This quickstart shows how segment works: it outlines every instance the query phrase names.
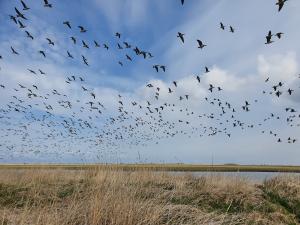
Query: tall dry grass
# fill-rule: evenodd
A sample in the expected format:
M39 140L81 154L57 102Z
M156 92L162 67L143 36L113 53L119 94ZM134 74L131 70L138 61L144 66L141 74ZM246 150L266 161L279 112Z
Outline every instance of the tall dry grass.
M177 176L165 173L146 171L136 171L128 172L108 169L102 170L18 170L0 170L0 225L114 225L157 225L166 224L170 225L179 224L209 224L213 225L224 224L300 224L300 177L279 177L266 181L261 184L255 184L246 179L217 176L195 177L188 174Z

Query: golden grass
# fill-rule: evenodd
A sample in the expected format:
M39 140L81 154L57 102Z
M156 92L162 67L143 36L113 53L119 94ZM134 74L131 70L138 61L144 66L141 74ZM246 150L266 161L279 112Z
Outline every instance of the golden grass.
M200 177L194 177L189 174L175 176L167 173L142 170L134 171L125 171L101 168L101 170L67 170L59 169L55 170L37 169L28 170L14 169L2 169L0 175L0 225L114 225L140 225L209 224L213 225L230 224L300 224L300 176L278 177L268 180L261 184L255 184L246 179L235 177L210 176Z
M232 172L236 171L245 172L289 172L300 173L300 166L294 166L272 165L240 165L236 164L214 165L208 165L186 164L0 164L0 169L66 169L73 170L77 169L81 170L86 169L105 169L105 170L109 167L110 169L134 171L139 170L169 171L183 171L187 172L204 171L209 171Z

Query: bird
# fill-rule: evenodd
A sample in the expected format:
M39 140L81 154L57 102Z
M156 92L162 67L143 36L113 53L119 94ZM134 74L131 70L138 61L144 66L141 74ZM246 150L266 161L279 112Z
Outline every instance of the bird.
M39 52L42 56L43 55L44 58L46 58L46 55L44 51L40 50Z
M83 47L87 48L88 50L89 48L89 46L82 40Z
M289 95L291 95L294 90L293 90L289 88L288 91Z
M118 43L117 42L118 49L123 49L123 47Z
M109 48L107 44L103 44L104 48L107 48L105 49L109 50Z
M100 47L100 46L97 41L94 40L95 47Z
M181 0L181 4L184 5L184 0Z
M203 42L201 40L197 40L199 46L198 47L198 48L202 49L207 45L203 44Z
M82 26L78 26L79 29L80 27L80 32L83 33L85 33L87 30Z
M157 69L156 70L156 72L159 72L159 65L153 65L153 68Z
M277 0L279 1L275 4L278 5L278 12L282 10L280 9L282 9L284 5L287 0Z
M269 77L264 81L267 82L269 81Z
M55 46L54 45L54 43L51 39L47 38L45 39L48 40L48 44L51 45Z
M117 33L114 35L120 39L121 38L121 34L119 32L115 32Z
M177 38L178 36L181 40L183 44L184 42L184 34L180 32L178 32Z
M160 67L165 73L166 71L166 66L162 65Z
M86 58L84 58L86 57L82 55L82 59L85 65L89 66L89 65Z
M35 74L37 73L33 70L29 69L28 69L29 72Z
M40 68L39 71L41 75L45 75L45 71L44 73Z
M121 66L123 66L123 63L120 61L117 63Z
M14 21L15 23L16 25L17 23L17 21L15 16L11 15L10 14L10 19Z
M71 25L69 21L64 21L63 24L67 26L70 30L71 29Z
M278 32L277 34L276 32L276 36L279 38L277 39L281 39L281 38L283 34L282 32Z
M20 26L21 27L18 27L22 29L26 27L19 19L18 22Z
M205 73L209 73L210 71L207 66L206 68L205 66Z
M15 50L11 45L11 47L12 53L18 55L20 54L16 51Z
M175 81L173 81L174 86L177 87L177 82Z
M49 4L48 0L44 0L44 7L47 7L52 8L52 4Z
M131 48L131 45L127 42L123 42L125 46L125 48Z
M24 32L27 34L27 37L31 38L33 41L34 37L27 31Z
M154 85L150 84L145 85L150 88L153 87L153 86Z
M225 27L221 21L220 23L220 28L223 30L225 30Z
M72 40L75 45L76 43L76 38L72 36L71 39Z
M67 51L68 57L73 59L73 57L69 51Z
M199 84L200 82L200 77L198 75L196 78L198 82Z
M132 58L128 55L126 53L126 58L130 61L132 61Z
M233 33L234 33L234 29L231 25L230 27L230 32Z
M270 44L274 42L271 40L272 36L273 36L271 31L269 31L267 36L266 37L267 42L264 44Z
M21 3L23 7L23 10L29 10L31 8L28 8L26 4L25 5L24 1L21 0Z
M15 6L15 10L17 14L16 16L21 18L25 20L27 20L27 18L23 15L25 14L22 14Z

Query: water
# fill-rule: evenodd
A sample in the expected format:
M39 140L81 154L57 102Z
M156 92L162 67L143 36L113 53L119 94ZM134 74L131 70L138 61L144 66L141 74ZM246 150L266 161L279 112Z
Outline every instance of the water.
M230 177L245 178L251 181L260 183L264 181L265 179L269 179L278 176L300 176L300 174L298 173L289 173L271 172L170 172L175 175L180 175L189 174L196 177L205 176L221 176Z

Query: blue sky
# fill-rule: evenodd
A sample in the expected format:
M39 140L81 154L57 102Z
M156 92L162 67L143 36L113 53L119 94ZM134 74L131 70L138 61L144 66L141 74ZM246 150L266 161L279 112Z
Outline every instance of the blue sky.
M0 62L0 84L4 84L6 88L0 91L0 108L4 110L16 100L13 96L32 104L33 108L23 114L10 111L2 112L0 136L2 140L0 148L0 157L3 162L137 162L169 162L210 163L213 156L216 163L287 164L300 164L299 140L292 144L287 143L287 138L299 139L299 119L295 118L292 127L287 125L286 120L288 114L284 110L287 106L299 110L300 93L299 70L300 34L298 27L300 2L293 0L287 2L281 12L277 12L276 0L259 1L203 0L186 0L184 7L177 0L133 0L49 1L54 5L51 9L43 7L43 1L31 0L25 1L31 10L23 11L20 1L1 0L0 5L0 54L3 58ZM148 121L152 119L143 111L147 105L147 101L151 102L153 109L167 102L175 105L174 110L161 112L165 121L177 123L174 131L184 131L185 135L179 135L174 138L162 138L162 133L156 132L144 126L138 128L136 136L126 138L126 131L122 125L127 126L135 124L134 118L141 117ZM231 114L218 118L219 110L213 105L208 103L216 98L231 103L237 110L237 118L245 124L245 129L232 128L232 122L225 122L230 119ZM80 129L78 124L73 125L81 133L77 136L69 135L63 125L65 119L72 123L70 118L90 121L94 129ZM110 118L118 116L119 99L118 94L122 96L125 110L132 112L132 118L127 120L122 124L107 125ZM96 94L97 100L105 106L101 115L88 110L86 103L93 100L89 93L83 93L81 86ZM153 58L145 59L135 55L132 49L117 49L117 44L124 41L153 54ZM28 87L34 84L39 87L38 93L42 96L49 94L49 99L27 99L27 93L19 88L18 83ZM21 20L27 27L22 30L9 19L9 15L15 15L14 6L24 13L29 21ZM224 128L232 135L229 139L224 132L214 136L199 135L204 130L202 126ZM284 84L282 89L284 93L279 99L274 95L262 94L263 89L268 92L281 80ZM52 118L47 118L45 123L28 119L32 116L42 118L46 113L45 105L53 105ZM282 39L272 38L276 41L270 45L265 45L265 37L269 31L284 33ZM111 132L117 135L118 130L127 140L112 140L108 137L98 137L101 132ZM73 110L67 110L57 105L58 101L63 99L72 102ZM159 100L154 99L155 89L147 88L148 83L161 88ZM156 71L151 67L155 64L166 65L167 69L165 73ZM222 87L223 91L211 93L208 90L209 84ZM46 76L29 74L28 69L46 71ZM215 113L215 121L194 116ZM250 112L245 113L241 108L246 100L250 102ZM197 48L197 39L202 40L208 46L201 50ZM176 36L179 31L186 34L184 45ZM77 81L70 84L65 83L66 77L76 76ZM143 106L143 110L138 110L130 104L134 101ZM90 66L86 66L82 63L81 54L87 57ZM52 96L53 88L67 96ZM178 97L189 94L189 100L179 102ZM10 45L20 52L19 56L11 54ZM29 31L34 37L34 41L27 38L24 30ZM71 22L72 29L68 29L62 22L67 20ZM56 42L54 47L47 44L46 37ZM81 39L88 43L90 49L82 48ZM178 124L178 120L190 121L188 126ZM87 29L86 33L79 33L79 24ZM39 50L45 50L47 58L40 57ZM193 116L182 113L181 109L194 112ZM226 31L220 30L219 22L225 23ZM289 87L295 90L291 97L286 92ZM94 48L94 39L101 44L101 48ZM76 37L77 45L72 44L70 36ZM235 28L235 33L229 33L229 24ZM169 86L176 91L172 94L167 93ZM197 84L196 75L201 76L201 84ZM73 55L74 59L67 58L67 50ZM116 31L121 33L121 40L115 37ZM134 60L130 63L126 58L127 53ZM84 77L84 83L77 82L79 76ZM270 118L271 112L282 119ZM108 44L109 50L103 49L103 44ZM210 69L210 73L205 73L205 65ZM174 88L172 81L177 81L178 87ZM282 139L283 143L277 143L278 136ZM271 77L269 83L264 82L267 77ZM63 136L50 136L61 132ZM153 114L153 118L158 119L159 114ZM152 140L146 141L145 137L151 136ZM246 128L246 125L254 125L254 128ZM270 131L275 133L279 136L269 135ZM119 66L118 61L124 63L123 67ZM81 113L80 106L85 108ZM131 144L139 141L139 145ZM206 103L205 96L210 100ZM27 129L19 128L25 125Z

